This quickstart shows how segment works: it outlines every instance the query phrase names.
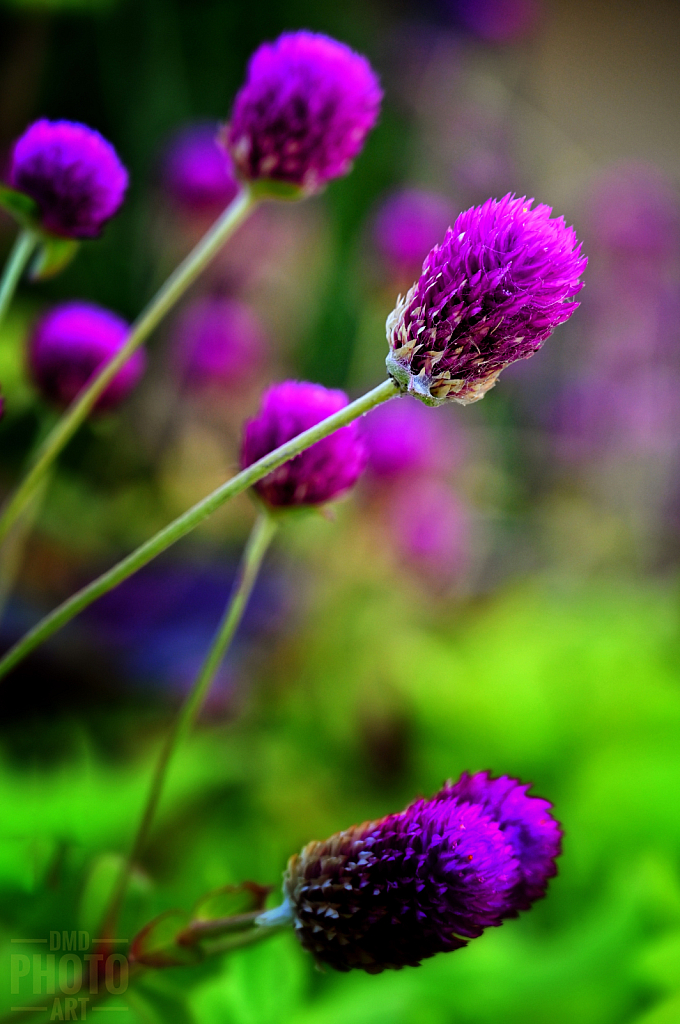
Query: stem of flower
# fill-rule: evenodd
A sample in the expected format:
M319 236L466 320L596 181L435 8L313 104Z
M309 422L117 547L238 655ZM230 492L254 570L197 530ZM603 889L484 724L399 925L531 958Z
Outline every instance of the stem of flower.
M103 934L107 936L114 930L133 866L145 847L158 807L171 761L176 750L194 724L204 704L214 679L242 618L264 557L277 528L277 522L269 512L263 510L256 520L245 548L235 583L223 616L203 663L163 745L155 768L146 802L132 847L114 890L105 918Z
M18 234L5 266L0 284L0 325L3 320L8 309L22 273L38 243L38 237L36 233L28 228L23 228Z
M112 589L193 530L205 519L229 500L247 489L279 466L308 448L316 442L355 420L375 407L400 393L400 388L391 377L374 389L342 409L261 458L223 484L102 575L73 595L45 617L8 651L0 661L0 679L4 676L28 654L98 598Z
M99 397L122 366L136 349L142 344L221 248L226 241L254 209L258 202L248 187L244 186L240 192L190 253L168 278L134 323L125 344L99 372L74 401L42 444L29 471L6 506L0 518L0 543L25 506L38 482L89 414Z

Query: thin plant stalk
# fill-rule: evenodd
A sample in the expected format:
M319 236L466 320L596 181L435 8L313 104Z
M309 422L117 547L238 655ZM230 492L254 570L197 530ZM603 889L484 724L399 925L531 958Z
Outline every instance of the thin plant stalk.
M267 511L262 511L256 520L245 548L235 583L224 613L204 661L163 745L155 767L148 795L131 850L115 887L105 919L103 935L109 935L114 930L133 867L145 848L156 814L172 759L178 747L193 726L204 704L216 675L238 627L250 597L266 552L277 529L277 520Z
M0 515L0 544L23 509L40 480L92 410L97 400L123 365L148 337L259 202L248 186L244 187L188 255L169 277L133 324L125 344L101 369L70 406L40 447L28 472Z
M223 484L160 531L113 567L69 598L45 617L8 651L0 661L0 679L4 676L27 655L56 632L99 597L111 590L193 530L205 519L232 498L246 490L269 473L322 439L400 393L400 387L391 377L371 391L261 458Z
M10 305L20 278L26 266L38 243L38 236L36 232L24 227L19 233L5 265L0 284L0 325L3 320Z
M42 506L52 476L49 472L40 481L22 516L14 523L6 539L4 545L0 546L0 622L2 622L8 600L12 593L23 560L27 542Z

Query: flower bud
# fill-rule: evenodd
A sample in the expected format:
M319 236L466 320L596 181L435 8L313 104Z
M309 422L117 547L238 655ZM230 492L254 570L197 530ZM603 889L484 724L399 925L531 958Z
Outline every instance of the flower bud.
M208 295L193 300L181 312L173 328L173 353L175 365L182 380L193 390L215 387L227 390L233 390L256 375L261 367L266 346L264 329L254 312L249 306L237 299L218 295Z
M388 372L409 392L431 406L450 400L466 405L483 398L506 365L534 354L558 325L566 321L579 305L573 299L583 286L579 278L587 264L572 228L566 226L562 217L550 220L551 208L541 204L532 209L532 201L508 194L500 201L492 199L459 215L440 246L435 246L424 262L422 275L388 318L386 326L390 352L387 358Z
M124 344L129 332L129 324L114 313L91 303L74 301L60 304L43 315L34 328L29 346L29 362L33 378L43 396L61 406L69 405L96 373ZM136 385L145 368L145 352L137 349L121 368L97 401L94 409L99 412L113 409L123 401Z
M41 119L32 124L14 144L10 172L10 183L13 188L30 196L37 203L41 226L55 234L74 239L94 238L100 234L103 226L120 208L128 183L128 175L111 144L96 131L79 123Z
M357 967L370 973L416 965L436 953L460 948L487 927L497 926L544 894L547 880L556 873L555 858L560 852L561 828L549 812L549 802L527 794L528 786L506 776L494 780L485 772L449 783L430 799L419 799L399 813L351 827L323 842L312 842L289 860L283 885L299 940L318 960L344 972Z
M376 76L367 60L343 44L320 34L301 31L282 35L275 42L263 44L251 58L245 83L237 95L225 141L240 175L248 181L266 180L292 186L291 194L310 194L321 190L329 180L347 174L378 117L382 93Z
M366 451L358 423L353 422L319 441L266 476L255 485L255 490L264 501L275 507L285 507L323 504L337 497L355 484L366 464ZM241 465L244 469L263 456L346 406L349 401L344 392L305 382L287 381L270 387L265 394L259 414L246 424L242 449Z

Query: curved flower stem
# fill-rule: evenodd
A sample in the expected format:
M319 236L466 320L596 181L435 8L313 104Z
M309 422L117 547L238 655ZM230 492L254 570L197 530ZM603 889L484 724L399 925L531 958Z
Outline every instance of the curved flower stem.
M133 866L145 847L158 807L172 757L185 736L195 723L219 668L238 627L253 589L263 559L277 529L278 522L268 511L262 511L256 520L244 551L235 583L223 616L203 663L163 745L155 768L146 802L132 847L114 890L105 918L103 934L107 936L114 930Z
M25 506L40 479L89 414L99 397L122 366L136 349L142 344L234 232L252 211L259 201L245 185L240 192L189 254L168 278L134 323L125 344L99 372L74 401L45 440L36 455L33 464L0 516L0 543L8 531Z
M38 243L38 237L37 233L25 227L18 234L5 266L0 284L0 325L3 320L8 309L22 273Z
M0 661L0 679L4 676L28 654L98 598L119 584L190 532L206 518L229 500L247 489L279 466L308 448L316 442L355 420L375 407L400 393L400 388L391 377L370 392L266 455L233 477L176 519L112 568L73 595L45 617L8 651Z

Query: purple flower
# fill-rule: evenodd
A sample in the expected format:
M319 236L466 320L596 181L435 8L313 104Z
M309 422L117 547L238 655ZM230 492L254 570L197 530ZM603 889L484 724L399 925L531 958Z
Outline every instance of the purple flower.
M398 401L391 401L376 408L361 422L368 452L368 470L373 476L383 480L420 473L444 467L450 468L459 461L461 440L452 432L450 423L446 423L431 414L418 402L406 398Z
M236 97L231 120L226 133L226 142L239 172L247 180L269 179L298 187L305 194L317 192L331 179L347 174L377 119L382 95L377 78L367 60L343 44L320 34L300 31L281 35L275 42L263 44L250 59L246 81Z
M120 208L128 183L128 175L111 144L96 131L78 123L43 119L32 124L14 145L10 173L10 186L32 197L38 205L41 225L50 232L76 239L94 238L100 234L103 226Z
M93 376L125 343L130 326L114 313L91 303L73 301L60 304L43 315L34 328L29 347L29 360L33 378L43 396L61 406L66 406L76 397ZM137 349L121 368L96 403L95 409L99 412L115 408L127 397L142 375L145 365L145 352Z
M380 252L398 271L418 272L427 254L444 234L454 219L453 204L443 195L413 188L400 190L387 197L381 205L374 223L374 237Z
M218 295L196 298L181 312L173 328L173 339L175 364L181 377L191 388L198 389L213 386L232 389L258 372L263 360L265 345L264 329L252 309L239 300Z
M571 316L578 304L571 300L581 289L580 277L587 261L582 255L573 230L565 225L563 218L550 219L551 209L541 203L532 210L531 201L508 194L500 201L492 199L459 215L440 246L434 248L424 262L422 275L387 320L387 336L391 351L387 359L388 372L407 390L432 406L449 399L465 405L479 400L491 388L505 365L534 354L556 327Z
M357 423L352 423L321 440L265 477L254 486L261 498L272 506L279 507L323 504L338 496L353 486L365 467L366 449ZM246 424L242 448L241 465L245 468L282 444L346 406L349 402L344 392L305 382L287 381L270 387L265 394L260 413Z
M214 123L187 125L173 137L165 153L162 175L162 180L166 190L176 202L190 210L207 211L227 206L239 191L230 157L217 140L218 126Z
M541 6L539 0L448 0L448 6L461 26L486 41L499 44L516 42L524 38L534 30L541 13Z
M526 795L527 786L507 777L494 780L485 772L447 785L430 799L418 799L402 812L354 826L322 842L312 842L289 861L284 880L284 891L291 907L298 939L317 959L345 972L356 967L371 973L417 965L427 957L464 946L467 939L479 936L486 927L497 926L544 893L548 878L556 873L554 859L560 851L561 830L550 814L548 801Z
M648 257L661 262L676 258L680 249L680 210L677 193L673 185L656 166L630 161L608 168L596 181L589 203L588 216L594 238L599 245L619 257Z

